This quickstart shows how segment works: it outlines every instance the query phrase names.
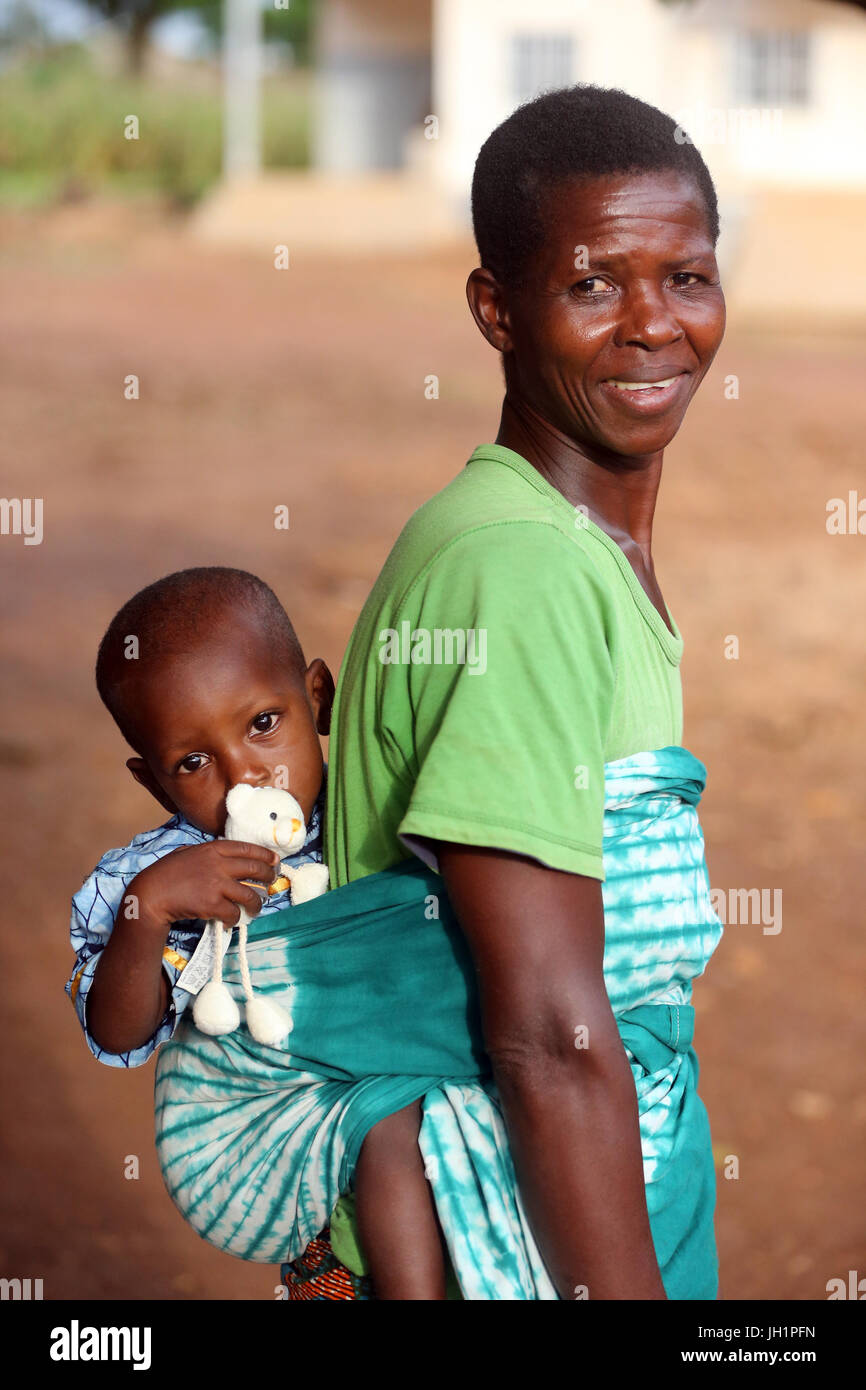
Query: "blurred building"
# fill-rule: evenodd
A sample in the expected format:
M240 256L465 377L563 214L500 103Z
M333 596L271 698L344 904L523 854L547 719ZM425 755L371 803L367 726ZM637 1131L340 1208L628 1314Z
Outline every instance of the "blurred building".
M469 227L469 191L476 152L490 131L519 104L543 90L584 80L625 89L672 113L701 150L719 189L723 226L720 254L733 301L747 315L791 317L798 309L799 290L831 247L833 269L823 266L821 295L807 295L809 313L834 318L866 314L866 269L860 249L866 224L866 16L858 6L831 0L578 0L330 0L318 0L313 165L319 179L294 179L295 234L318 245L422 247L466 234ZM272 183L268 219L281 201Z

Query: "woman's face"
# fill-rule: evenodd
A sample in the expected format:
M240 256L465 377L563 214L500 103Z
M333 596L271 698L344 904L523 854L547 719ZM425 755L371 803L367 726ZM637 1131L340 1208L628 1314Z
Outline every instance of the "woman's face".
M547 197L546 240L531 262L528 280L519 290L503 289L498 320L505 331L499 347L505 352L508 395L526 402L569 438L624 456L646 456L663 449L676 434L690 401L719 348L725 328L725 304L703 199L695 182L674 172L609 176L560 185Z

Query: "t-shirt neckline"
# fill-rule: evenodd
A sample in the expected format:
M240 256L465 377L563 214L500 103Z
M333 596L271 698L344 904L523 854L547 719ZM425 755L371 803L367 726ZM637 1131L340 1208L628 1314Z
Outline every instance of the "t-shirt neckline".
M616 561L640 611L658 639L665 653L674 664L678 664L683 653L684 641L675 619L665 600L665 605L674 632L669 629L642 586L623 549L602 529L586 515L585 528L601 542ZM508 447L494 443L477 446L467 462L467 467L475 458L486 457L503 464L520 474L527 482L556 506L567 509L570 514L575 510L562 494L524 457Z

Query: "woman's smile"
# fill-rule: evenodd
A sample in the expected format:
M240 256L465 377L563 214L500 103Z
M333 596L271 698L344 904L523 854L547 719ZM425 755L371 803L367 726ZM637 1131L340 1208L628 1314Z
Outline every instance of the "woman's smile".
M600 382L600 387L617 408L641 416L662 414L675 404L681 407L683 394L687 391L689 371L678 371L667 376L654 380L641 379L637 377L609 378Z

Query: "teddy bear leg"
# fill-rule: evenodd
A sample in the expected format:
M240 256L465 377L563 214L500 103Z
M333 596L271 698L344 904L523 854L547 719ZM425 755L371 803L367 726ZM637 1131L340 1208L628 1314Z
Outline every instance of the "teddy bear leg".
M221 934L225 929L220 922L209 923L214 953L214 961L211 980L206 983L196 997L193 1007L193 1019L199 1030L211 1036L221 1036L235 1031L240 1025L240 1012L237 1004L222 979L222 945Z

